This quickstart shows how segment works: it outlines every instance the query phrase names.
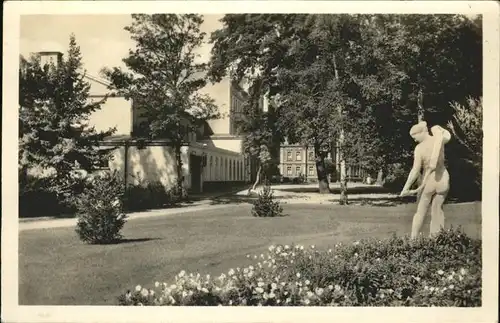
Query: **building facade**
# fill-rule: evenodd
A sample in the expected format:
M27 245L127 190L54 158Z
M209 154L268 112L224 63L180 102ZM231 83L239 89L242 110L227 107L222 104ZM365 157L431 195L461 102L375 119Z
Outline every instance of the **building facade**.
M316 157L313 149L296 144L288 144L286 143L280 146L280 164L279 166L280 176L291 179L302 177L308 181L313 182L318 181L316 166ZM364 181L367 175L365 171L358 165L346 165L346 176L349 181ZM335 181L340 180L339 176L340 162L337 148L333 148L332 152L328 153L327 158L332 160L335 166L336 172L330 180Z
M253 163L244 157L242 149L242 138L234 125L243 108L246 92L227 78L218 83L207 85L202 91L214 98L222 117L198 125L198 130L187 134L181 149L181 154L184 188L193 193L197 193L250 182L255 175ZM98 77L86 74L85 78L90 83L89 101L100 101L107 97L100 109L94 112L89 119L89 124L99 131L105 131L111 128L116 128L115 133L101 143L102 149L113 151L109 164L102 166L102 171L110 170L119 172L127 184L139 184L149 182L160 182L167 188L171 188L177 181L177 174L174 150L168 139L149 140L137 134L138 125L142 120L141 107L122 96L110 94L108 82ZM58 62L62 57L62 52L39 52L41 63ZM185 123L193 122L192 118L186 114Z

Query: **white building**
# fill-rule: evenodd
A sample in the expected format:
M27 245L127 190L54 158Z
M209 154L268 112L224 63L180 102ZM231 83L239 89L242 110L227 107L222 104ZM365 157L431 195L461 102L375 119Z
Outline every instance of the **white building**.
M184 185L188 190L194 193L210 190L216 190L220 187L250 182L254 178L255 168L249 161L244 158L242 151L242 137L237 134L234 125L234 121L240 113L247 93L227 78L218 83L208 85L202 90L215 100L220 112L224 117L216 120L211 120L201 127L197 133L193 133L189 136L181 150L182 154ZM145 181L160 181L165 187L170 188L176 183L177 176L175 159L173 148L167 139L161 140L145 140L135 135L134 131L139 123L140 107L136 106L132 101L120 96L111 96L101 105L101 109L95 112L90 118L90 123L99 131L104 131L113 127L117 128L114 135L102 142L102 146L113 150L112 158L109 164L109 169L119 171L128 184L139 184ZM110 93L107 81L93 75L84 75L91 86L90 93L90 100L101 100ZM63 56L61 52L39 52L42 62L57 61Z

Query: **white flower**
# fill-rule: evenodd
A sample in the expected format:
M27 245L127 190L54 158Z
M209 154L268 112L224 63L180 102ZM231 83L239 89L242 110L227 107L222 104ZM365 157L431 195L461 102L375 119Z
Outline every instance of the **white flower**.
M291 298L286 298L286 301L284 302L289 303L291 302Z
M311 249L314 249L316 247L313 245L311 245Z
M275 294L272 292L268 294L269 298L271 298L271 299L275 297Z
M301 277L300 273L296 273L296 277L299 278Z
M324 290L321 288L317 288L316 290L316 294L319 296L320 296L323 294Z
M264 286L266 284L263 282L258 282L257 286L258 285L260 287Z
M145 297L149 295L149 291L145 288L143 288L141 292L141 294L144 298Z
M358 253L355 253L354 256L357 257L358 257Z
M269 248L269 251L272 252L275 248L274 244L273 246L272 244Z
M157 281L156 283L155 281L155 287L157 287L157 289L160 285L161 284Z
M262 253L260 256L261 259L264 259L264 255Z
M186 272L183 270L179 273L179 277L181 278L185 276Z
M250 269L248 270L254 270L254 267L252 266L247 267Z
M257 255L253 255L255 256L252 258L257 259Z
M380 294L380 298L383 298L381 299L385 298L385 295L384 294Z
M210 276L208 273L206 276L206 280L210 280Z
M209 292L207 288L203 287L201 290L205 293L208 293Z
M248 272L248 268L244 268L243 271L244 274L247 274Z
M467 272L468 271L464 268L461 268L460 270L460 274L463 276L465 276Z
M453 280L454 279L453 275L449 275L448 278L448 280Z
M306 285L309 285L310 283L309 279L308 281L307 279L305 282Z
M285 286L287 284L285 282L281 282L280 284L281 286Z
M454 287L454 285L452 284L451 285L450 284L448 288L450 289L453 289Z
M286 257L288 254L284 252L284 253L281 254L282 257Z
M332 251L332 249L328 249L328 253L331 253Z
M231 268L228 273L229 276L233 276L235 273L235 272L233 268Z
M250 258L250 257L249 253L246 257L249 258Z
M329 285L328 288L331 290L333 290L334 286L333 288L333 285Z
M436 272L440 275L443 275L444 273L444 271L442 270L438 270L438 272Z
M137 292L141 291L142 289L141 285L137 285L135 289Z
M273 282L271 285L271 287L273 290L277 288L277 284Z
M287 245L285 245L284 248L286 250L290 249L291 248Z
M264 288L258 287L255 289L258 293L263 293L264 290L262 289Z
M354 242L353 245L355 245L355 246L360 244L360 242L358 241Z
M307 305L310 304L310 300L309 299L305 299L304 303Z
M301 244L300 249L301 250L305 249L304 248Z
M335 285L335 291L340 291L341 289L341 288L339 285Z

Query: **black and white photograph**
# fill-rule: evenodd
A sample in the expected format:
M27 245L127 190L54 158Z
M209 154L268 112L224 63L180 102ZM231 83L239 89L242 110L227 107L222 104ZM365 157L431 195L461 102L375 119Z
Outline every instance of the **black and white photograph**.
M6 322L84 322L93 309L108 309L108 317L96 316L93 321L162 321L175 309L193 321L214 321L202 311L217 308L224 321L303 321L335 318L335 311L346 310L345 320L384 320L370 310L405 310L397 320L498 322L498 78L499 8L493 1L449 1L433 10L433 1L316 2L312 1L181 1L147 2L133 1L54 1L12 1L4 19L4 37L9 30L9 58L4 57L2 185L2 319ZM117 313L144 305L137 320ZM64 321L58 309L68 311Z

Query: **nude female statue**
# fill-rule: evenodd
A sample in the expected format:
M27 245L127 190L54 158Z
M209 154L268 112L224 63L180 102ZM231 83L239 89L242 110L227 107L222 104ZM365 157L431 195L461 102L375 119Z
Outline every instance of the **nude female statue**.
M442 208L449 189L449 174L444 164L444 146L451 138L451 134L446 130L438 125L431 128L432 135L429 134L426 121L422 121L415 125L410 130L410 134L415 141L418 142L414 152L414 160L412 169L402 190L400 196L405 196L417 193L417 210L413 218L411 238L416 238L421 230L424 218L432 201L431 212L430 235L437 234L444 225L444 213ZM419 176L423 167L423 179L419 187L414 190L409 190L411 186Z

